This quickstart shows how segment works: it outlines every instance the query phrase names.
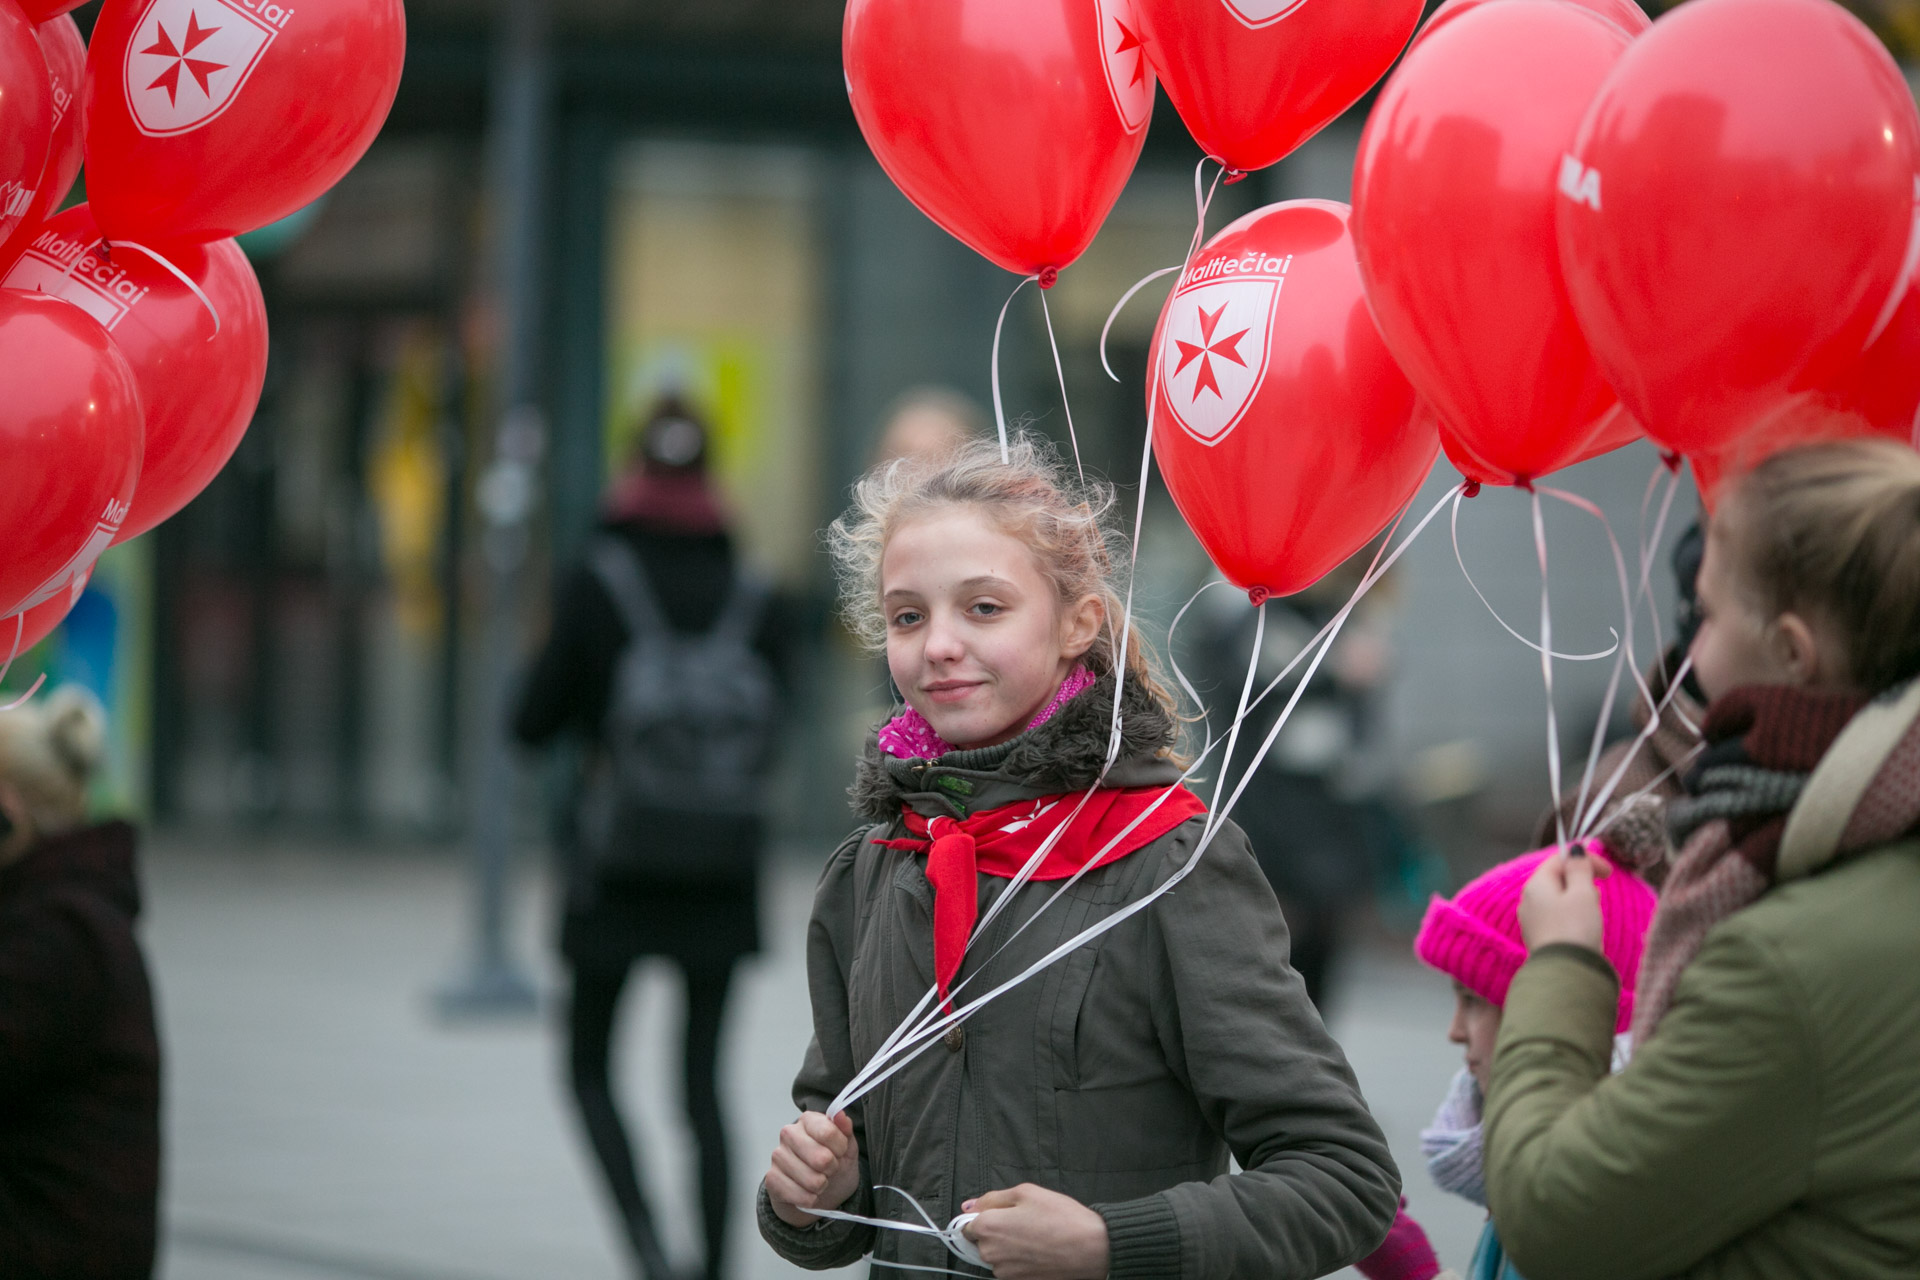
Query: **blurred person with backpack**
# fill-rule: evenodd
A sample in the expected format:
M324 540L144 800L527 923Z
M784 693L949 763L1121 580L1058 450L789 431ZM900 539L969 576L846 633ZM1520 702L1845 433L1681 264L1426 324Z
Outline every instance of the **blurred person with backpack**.
M559 947L573 979L567 1013L571 1090L641 1274L652 1280L672 1276L639 1178L634 1148L613 1096L611 1061L618 1005L633 962L647 955L672 959L685 977L684 1097L697 1147L708 1278L722 1275L729 1195L726 1133L717 1084L718 1042L735 962L759 949L758 865L765 834L764 800L794 631L768 587L738 562L724 511L708 475L709 433L688 406L670 396L656 404L640 434L635 460L611 488L600 525L583 558L558 582L550 635L526 679L512 727L522 743L541 746L570 731L587 744L586 774L561 843L566 875Z
M152 991L134 925L140 907L133 828L124 822L89 823L87 794L106 751L105 715L94 695L71 684L39 699L0 711L0 1274L11 1280L145 1280L155 1268L159 1155L160 1055Z

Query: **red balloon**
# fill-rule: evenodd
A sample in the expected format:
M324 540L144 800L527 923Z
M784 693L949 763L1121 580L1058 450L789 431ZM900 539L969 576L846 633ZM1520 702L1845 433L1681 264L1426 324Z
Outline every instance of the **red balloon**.
M48 69L52 123L48 151L29 210L8 239L0 234L0 265L11 261L23 246L27 235L57 209L73 186L82 164L84 141L84 124L81 103L86 47L74 19L62 16L35 27L35 35Z
M142 451L141 412L133 374L105 329L80 310L56 299L0 289L0 426L0 523L0 537L8 551L0 560L0 618L54 598L85 573L117 533L135 491Z
M941 227L1007 271L1044 277L1074 262L1093 239L1133 170L1151 115L1154 81L1128 0L851 0L845 11L842 58L856 120L880 164L903 193Z
M1510 474L1485 462L1423 401L1423 411L1433 416L1443 452L1464 478L1482 485L1505 485L1513 482ZM1624 407L1617 404L1601 419L1598 431L1566 465L1570 467L1608 453L1645 438L1644 432Z
M1828 387L1822 397L1838 409L1858 414L1875 433L1908 440L1920 448L1920 283L1910 283L1886 328L1869 347L1858 364ZM1916 243L1920 245L1920 227L1916 227Z
M1350 107L1385 74L1408 41L1423 8L1417 0L1134 0L1161 83L1193 136L1206 153L1234 170L1253 171L1277 162Z
M79 306L108 328L135 375L145 415L145 455L139 489L116 541L134 538L174 514L208 484L232 454L251 421L263 386L268 353L266 312L257 278L243 251L231 240L169 248L161 252L203 292L213 311L176 277L142 251L103 244L87 204L67 210L40 228L21 257L6 272L0 287L53 294Z
M1920 448L1920 287L1909 286L1889 325L1855 366L1828 387L1783 401L1722 450L1690 458L1702 496L1710 509L1725 478L1744 472L1778 451L1801 445L1857 437L1884 437Z
M1223 229L1194 259L1163 307L1150 351L1149 390L1154 452L1174 501L1222 574L1261 598L1303 590L1357 551L1392 519L1428 475L1438 448L1430 417L1416 414L1416 394L1394 362L1368 311L1348 229L1349 208L1334 202L1301 199L1256 210Z
M1576 312L1603 371L1651 437L1686 454L1716 453L1786 396L1829 384L1856 361L1883 310L1898 296L1920 162L1920 115L1897 67L1865 25L1828 0L1694 0L1673 10L1631 45L1596 96L1562 170L1558 224L1562 263Z
M310 203L342 177L364 153L385 120L400 79L405 43L402 0L107 0L93 31L86 84L88 196L108 238L156 244L221 239L264 226Z
M1354 228L1362 274L1378 324L1401 367L1482 471L1469 477L1500 484L1531 480L1579 460L1618 403L1583 338L1561 277L1555 230L1556 181L1560 163L1591 97L1630 40L1618 27L1562 0L1501 0L1457 17L1412 50L1385 87L1362 135L1356 167Z
M17 0L18 6L28 21L37 24L47 23L79 7L86 0Z
M61 590L45 601L14 615L0 619L0 661L10 649L16 656L24 654L47 638L66 618L76 604L91 578L92 565L88 565L65 590Z
M8 240L30 213L48 154L53 122L52 92L47 65L34 29L11 0L0 0L0 244Z
M1559 0L1588 10L1610 21L1632 38L1650 29L1652 21L1635 0ZM1431 15L1415 34L1409 52L1436 31L1456 18L1494 0L1445 0Z

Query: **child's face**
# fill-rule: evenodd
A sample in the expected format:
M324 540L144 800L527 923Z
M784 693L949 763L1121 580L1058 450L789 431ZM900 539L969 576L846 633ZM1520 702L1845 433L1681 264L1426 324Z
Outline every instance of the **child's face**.
M881 587L887 626L887 660L893 678L908 703L950 744L969 747L994 745L1021 733L1096 638L1105 610L1097 596L1064 606L1030 551L1018 540L996 529L976 510L957 506L938 510L900 525L889 538L881 562Z
M1456 999L1456 1009L1448 1034L1449 1041L1464 1046L1466 1066L1484 1093L1489 1089L1490 1067L1502 1018L1502 1010L1456 980L1454 984Z
M1838 637L1830 629L1790 611L1770 618L1738 578L1738 551L1728 544L1738 529L1721 517L1710 527L1697 583L1699 626L1690 649L1696 680L1710 701L1744 685L1837 686L1846 684Z

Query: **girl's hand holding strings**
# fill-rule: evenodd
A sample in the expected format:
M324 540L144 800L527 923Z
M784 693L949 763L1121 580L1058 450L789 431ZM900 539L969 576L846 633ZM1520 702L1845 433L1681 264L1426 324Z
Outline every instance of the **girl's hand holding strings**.
M980 1214L962 1229L998 1280L1103 1280L1109 1269L1109 1243L1106 1224L1098 1213L1068 1196L1031 1184L1022 1184L1011 1189L990 1192L961 1206L963 1212Z
M808 1209L835 1210L853 1196L859 1185L859 1149L850 1117L844 1110L830 1119L822 1113L805 1112L795 1122L783 1127L765 1182L773 1212L791 1227L807 1227L819 1220Z
M1603 925L1595 881L1611 872L1610 867L1579 844L1558 852L1541 862L1524 888L1517 912L1523 939L1529 951L1557 942L1573 943L1600 953L1603 949Z

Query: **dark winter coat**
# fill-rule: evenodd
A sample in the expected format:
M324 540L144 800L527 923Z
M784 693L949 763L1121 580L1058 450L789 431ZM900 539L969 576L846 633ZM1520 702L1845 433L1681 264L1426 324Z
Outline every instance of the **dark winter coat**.
M690 960L721 962L759 949L756 860L766 835L759 817L719 818L659 810L640 823L640 830L672 845L676 860L738 869L725 879L683 883L630 880L610 883L591 874L570 828L561 832L568 882L561 932L561 951L576 968L622 971L637 955L664 954ZM524 681L513 722L515 737L528 746L540 746L570 732L594 751L610 698L616 664L629 638L626 624L598 577L584 561L570 568L558 582L549 637ZM634 548L667 622L681 632L704 632L716 621L732 589L736 556L727 534L676 534L629 521L602 527ZM786 680L796 626L778 601L764 615L754 646Z
M116 822L41 841L0 875L0 1274L11 1280L137 1280L150 1275L154 1266L159 1158L159 1051L151 989L133 926L139 910L132 827Z
M977 1012L956 1038L925 1053L850 1108L862 1154L862 1187L847 1208L872 1216L908 1218L905 1202L874 1190L887 1184L907 1189L943 1224L967 1197L1031 1181L1095 1206L1108 1224L1112 1278L1257 1276L1269 1280L1319 1276L1367 1254L1381 1241L1396 1212L1399 1176L1339 1047L1329 1038L1287 959L1287 928L1240 831L1228 822L1176 890ZM983 809L1090 785L1106 753L1112 686L1108 679L1066 705L1043 726L999 747L951 753L932 763L884 758L870 747L855 786L856 808L870 823L835 852L819 884L807 945L815 1034L793 1088L798 1107L822 1111L932 984L931 893L922 855L885 848L871 838L899 835L902 802L927 815ZM960 982L986 963L988 979L1011 976L1096 920L1147 894L1191 858L1203 823L1198 819L1087 876L1017 938L1011 936L1060 885L1029 883L969 952ZM774 1217L763 1187L759 1215L762 1233L785 1258L810 1269L847 1265L862 1257L957 1269L963 1265L928 1238L840 1222L796 1230ZM1179 772L1162 754L1177 726L1130 685L1124 753L1107 780L1117 786L1167 785ZM982 914L1009 882L980 877Z

